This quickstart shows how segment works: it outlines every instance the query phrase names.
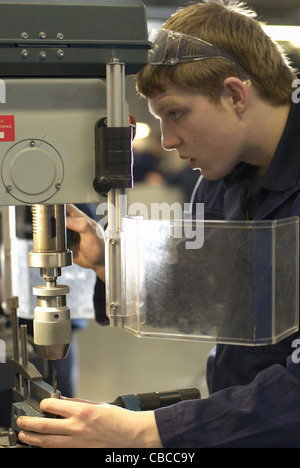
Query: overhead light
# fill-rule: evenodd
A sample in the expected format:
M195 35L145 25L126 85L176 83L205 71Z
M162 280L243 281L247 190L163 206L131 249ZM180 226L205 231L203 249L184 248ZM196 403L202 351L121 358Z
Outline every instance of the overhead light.
M137 122L136 125L136 130L135 139L143 139L148 137L150 133L150 128L148 124L140 122Z
M300 47L300 26L278 25L270 25L262 24L262 27L268 36L274 40L278 42L289 42L296 47Z

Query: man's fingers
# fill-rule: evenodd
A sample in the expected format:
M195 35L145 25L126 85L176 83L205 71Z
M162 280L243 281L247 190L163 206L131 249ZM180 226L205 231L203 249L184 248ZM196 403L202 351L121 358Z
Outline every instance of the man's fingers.
M56 418L38 417L22 416L17 419L18 427L23 430L41 434L57 434L64 435L68 434L66 427L65 420Z
M97 442L93 437L87 438L89 431L86 422L89 421L94 410L91 405L82 404L72 400L58 399L44 399L40 405L41 410L61 417L62 418L42 417L34 417L22 416L17 419L17 423L20 429L19 436L20 441L29 445L48 448L54 447L58 448L63 447L68 448L86 446L97 446Z
M60 416L64 418L68 418L72 417L72 416L76 410L77 403L71 400L60 399L52 398L49 398L42 400L40 404L40 409L45 412L48 413Z
M76 217L67 217L66 220L66 226L70 229L74 231L80 233L85 233L88 227L88 221L86 218Z
M66 214L69 216L79 217L82 216L86 217L87 215L82 211L74 205L72 204L67 204L66 207Z
M91 227L92 225L94 230L95 229L97 225L96 221L91 218L82 211L77 208L76 206L72 205L67 205L67 211L66 224L68 228L77 232L81 233L85 233L92 228Z
M67 422L67 419L72 417L76 409L74 405L78 405L78 403L57 399L51 398L43 400L40 405L41 410L47 413L59 416L62 418L36 417L32 417L22 416L17 419L18 426L23 430L43 434L54 434L65 435L69 434L69 430Z
M21 431L19 434L19 440L24 443L28 445L36 447L49 448L74 448L78 447L74 443L73 439L71 437L62 435L59 436L55 435L47 435L39 434L31 432Z

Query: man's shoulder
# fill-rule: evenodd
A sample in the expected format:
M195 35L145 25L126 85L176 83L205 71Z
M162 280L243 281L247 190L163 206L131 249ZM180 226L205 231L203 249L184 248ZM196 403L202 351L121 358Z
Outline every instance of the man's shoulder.
M204 203L204 215L205 219L225 219L224 196L226 189L224 184L223 179L215 181L210 181L203 178L199 186L194 199L194 204L199 203Z

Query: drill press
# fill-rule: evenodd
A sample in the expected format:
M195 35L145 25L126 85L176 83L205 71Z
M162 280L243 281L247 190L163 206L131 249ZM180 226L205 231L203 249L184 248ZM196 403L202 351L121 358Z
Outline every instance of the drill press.
M69 287L65 285L57 285L57 279L61 274L61 267L72 265L72 253L66 247L65 210L65 205L33 205L32 209L33 227L33 249L28 256L30 267L40 268L40 274L45 279L45 284L33 287L33 294L37 296L37 306L34 311L34 346L41 357L52 361L52 374L53 392L56 392L57 384L56 380L55 361L67 356L71 341L71 327L70 310L66 304L66 295L69 291Z
M66 304L67 286L58 284L61 268L71 264L72 255L66 247L65 224L65 203L79 204L100 203L101 197L92 182L101 176L97 169L95 135L97 122L107 116L108 127L128 127L128 114L127 101L122 106L122 119L111 122L109 106L120 107L120 101L126 101L125 76L134 74L147 63L147 54L149 47L145 7L141 0L66 0L46 2L41 0L7 2L0 0L0 40L1 84L5 87L5 102L0 98L0 200L3 207L31 205L33 214L33 249L29 254L29 267L38 268L45 284L34 286L33 292L37 299L34 315L34 345L40 356L53 361L52 386L45 386L40 374L28 364L24 345L23 357L19 358L17 348L12 362L17 381L12 414L12 430L19 431L14 421L20 414L40 416L39 401L44 398L57 397L55 362L67 355L71 340L70 311ZM17 296L12 289L4 287L4 310L16 315L16 303L11 308L9 299ZM107 69L124 70L119 83L119 73L113 73L108 82L116 81L111 94L107 92ZM120 187L112 184L109 197L118 206ZM112 153L112 166L122 162L122 152L118 149ZM117 238L112 253L116 265L119 260ZM119 292L120 275L118 275L116 292ZM26 343L23 331L22 345ZM26 385L18 385L23 379Z

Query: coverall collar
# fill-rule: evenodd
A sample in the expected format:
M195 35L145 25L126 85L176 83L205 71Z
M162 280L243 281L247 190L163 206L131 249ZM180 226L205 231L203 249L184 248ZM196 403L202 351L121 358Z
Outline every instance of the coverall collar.
M241 214L241 210L247 196L245 194L247 190L253 194L260 193L261 199L261 203L252 219L266 219L282 202L290 197L295 191L299 190L300 178L300 104L292 103L284 131L267 172L261 179L255 178L257 169L256 167L245 164L238 165L233 172L223 180L227 189L225 196L225 215L227 219L238 218Z

